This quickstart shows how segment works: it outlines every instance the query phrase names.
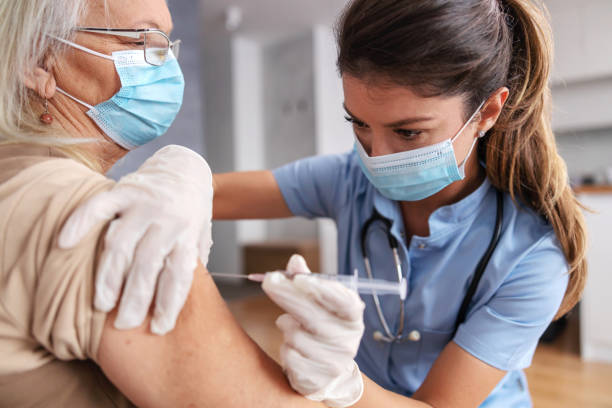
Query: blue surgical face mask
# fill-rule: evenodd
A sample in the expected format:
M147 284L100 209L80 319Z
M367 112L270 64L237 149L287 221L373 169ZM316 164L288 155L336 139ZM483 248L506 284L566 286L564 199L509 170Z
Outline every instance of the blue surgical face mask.
M69 94L58 87L58 91L90 109L87 114L100 128L109 137L118 144L126 149L130 150L154 140L165 133L176 117L182 105L184 86L184 78L178 62L170 50L167 61L162 66L153 66L146 62L143 50L131 50L114 52L111 56L102 54L66 40L57 39L77 49L113 61L121 82L121 88L111 99L95 106L90 105Z
M477 140L476 137L464 161L458 166L454 152L453 143L471 122L484 104L484 101L454 137L430 146L398 153L374 157L369 156L357 138L355 144L362 170L370 181L383 196L395 201L420 201L437 193L455 181L462 180L465 176L465 165L475 146Z

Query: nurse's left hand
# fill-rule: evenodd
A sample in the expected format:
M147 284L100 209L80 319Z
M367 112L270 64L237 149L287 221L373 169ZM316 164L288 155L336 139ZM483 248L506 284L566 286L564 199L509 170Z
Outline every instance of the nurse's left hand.
M353 405L360 399L363 392L363 379L357 365L354 361L364 330L363 313L365 306L357 293L336 282L319 279L309 274L304 261L293 256L288 269L290 274L295 274L293 279L288 279L285 274L279 272L267 273L262 287L266 294L288 313L279 317L276 324L283 333L284 342L281 348L281 362L290 383L294 389L311 400L321 401L331 407L345 407ZM296 269L302 269L301 273L296 274Z
M97 269L94 305L99 310L108 312L115 308L123 287L118 315L114 324L117 329L129 329L141 326L155 297L155 307L151 327L153 333L161 335L172 330L189 293L198 258L206 265L212 244L211 225L213 192L211 171L207 163L199 154L181 146L166 146L149 158L137 171L122 178L111 190L95 196L73 212L64 226L59 237L59 246L63 248L75 247L95 225L112 220L105 238L105 246Z

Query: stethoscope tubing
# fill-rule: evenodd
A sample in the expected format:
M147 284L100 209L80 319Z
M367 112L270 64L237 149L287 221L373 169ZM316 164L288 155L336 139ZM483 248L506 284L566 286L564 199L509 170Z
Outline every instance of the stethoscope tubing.
M486 268L499 242L503 226L503 193L496 189L497 199L497 204L496 219L493 234L490 242L485 252L478 263L468 289L462 302L455 324L452 336L453 338L460 325L466 320L469 305L471 302ZM387 237L392 251L398 277L398 282L401 282L404 278L401 265L401 260L399 256L399 245L397 239L392 235L391 230L392 223L389 219L382 217L375 209L373 214L364 225L361 232L361 246L366 272L369 279L374 279L366 246L367 235L370 227L376 221L383 221L387 230ZM392 334L390 328L382 310L378 294L372 289L373 300L379 320L385 333L384 335L379 331L374 332L374 337L376 341L397 342L402 342L407 339L402 339L405 322L405 300L400 300L400 317L398 330L396 335Z

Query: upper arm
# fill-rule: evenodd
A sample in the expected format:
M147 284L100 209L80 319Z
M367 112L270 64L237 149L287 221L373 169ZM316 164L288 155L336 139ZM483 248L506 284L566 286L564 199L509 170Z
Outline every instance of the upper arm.
M284 218L292 215L287 206L272 172L268 171L252 171L221 174L214 174L213 179L214 192L213 211L213 219L253 219Z
M200 266L196 271L191 293L180 315L175 330L164 336L154 336L147 331L148 321L138 329L130 331L118 331L112 326L113 314L108 315L96 360L109 379L136 405L146 407L186 406L235 407L254 406L277 407L312 407L323 406L299 396L289 386L280 367L261 350L237 324L219 294L209 274Z
M316 217L328 217L335 218L343 204L348 200L350 182L354 180L354 175L349 172L362 170L349 166L350 154L337 155L318 156L300 160L277 169L273 173L286 203L293 215L311 218Z
M447 345L434 364L427 378L415 396L423 398L437 407L479 406L508 371L522 369L529 366L540 337L557 313L567 286L567 263L553 235L546 235L534 247L518 264L488 301L470 312L465 322L459 328L453 342Z
M554 235L549 235L541 240L518 264L488 301L470 312L465 322L459 327L454 340L461 348L483 361L500 369L508 371L529 367L539 339L556 314L566 291L568 279L568 268L564 255L558 247Z
M456 408L479 406L487 397L504 376L507 373L483 362L465 351L452 341L444 349L433 365L424 382L413 396L414 399L425 402L434 407L439 408L451 407Z

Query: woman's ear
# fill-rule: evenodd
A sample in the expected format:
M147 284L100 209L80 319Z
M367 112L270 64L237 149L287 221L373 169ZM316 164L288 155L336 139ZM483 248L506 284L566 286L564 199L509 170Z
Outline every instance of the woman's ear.
M46 58L44 63L45 67L36 67L32 70L23 76L23 81L26 87L37 93L42 99L51 99L54 95L56 91L56 83L52 68L52 58Z
M488 131L495 125L509 96L509 89L505 87L500 88L491 95L481 110L480 119L478 128L483 131Z

